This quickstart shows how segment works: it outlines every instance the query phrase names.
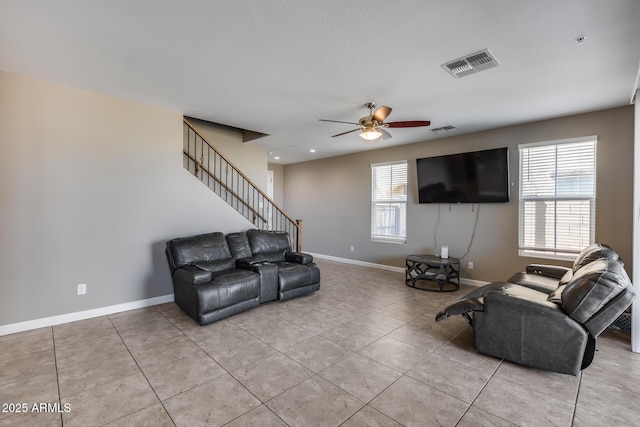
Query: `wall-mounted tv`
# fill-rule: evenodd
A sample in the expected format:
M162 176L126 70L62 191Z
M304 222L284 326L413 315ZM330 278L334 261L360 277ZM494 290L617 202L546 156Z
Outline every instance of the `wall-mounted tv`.
M503 148L440 156L417 159L417 167L419 198L419 203L504 203L509 202L510 191L509 174L508 147Z

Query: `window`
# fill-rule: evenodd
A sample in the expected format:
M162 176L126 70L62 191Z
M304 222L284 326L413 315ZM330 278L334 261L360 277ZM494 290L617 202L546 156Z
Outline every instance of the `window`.
M371 241L383 241L401 243L406 243L406 216L407 194L407 161L377 164L371 164L372 174Z
M520 160L519 255L566 259L573 259L580 250L594 242L595 215L596 136L519 145Z

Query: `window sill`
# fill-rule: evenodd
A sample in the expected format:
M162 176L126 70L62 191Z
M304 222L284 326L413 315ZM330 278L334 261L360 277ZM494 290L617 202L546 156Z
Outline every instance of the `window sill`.
M518 252L518 255L524 257L537 258L554 260L569 261L573 261L577 258L578 254L559 253L555 253L540 251L524 250L520 249Z
M372 238L371 241L374 242L386 243L399 244L406 244L406 240L387 239L377 238Z

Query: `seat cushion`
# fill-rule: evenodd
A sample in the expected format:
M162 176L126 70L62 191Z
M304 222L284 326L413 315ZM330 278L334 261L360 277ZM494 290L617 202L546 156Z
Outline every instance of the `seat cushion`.
M312 269L309 265L305 265L289 262L279 262L275 264L278 266L279 284L279 291L283 292L300 287L306 286L314 283L314 275Z
M547 293L553 292L558 286L559 280L552 277L523 272L519 272L507 280L509 282Z
M245 270L227 270L222 272L213 273L213 279L210 283L198 286L196 291L198 295L198 312L202 313L230 306L241 302L258 298L260 294L260 289L259 274Z

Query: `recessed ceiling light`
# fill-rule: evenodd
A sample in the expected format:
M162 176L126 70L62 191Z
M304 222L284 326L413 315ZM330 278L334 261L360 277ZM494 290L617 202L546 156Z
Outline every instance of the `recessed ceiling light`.
M274 158L275 160L279 160L281 158L279 156L275 156Z
M314 153L317 151L314 149L310 149L309 151L310 153Z

